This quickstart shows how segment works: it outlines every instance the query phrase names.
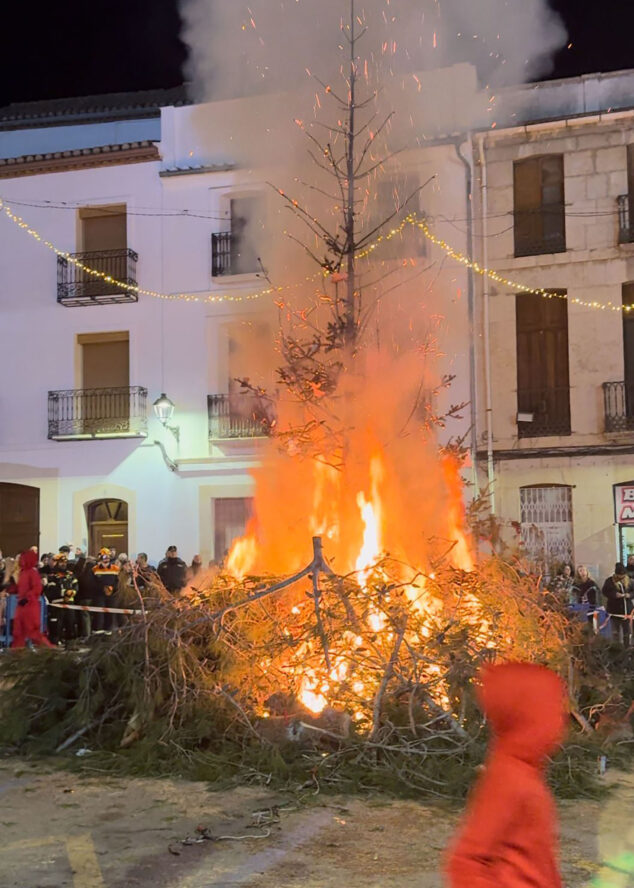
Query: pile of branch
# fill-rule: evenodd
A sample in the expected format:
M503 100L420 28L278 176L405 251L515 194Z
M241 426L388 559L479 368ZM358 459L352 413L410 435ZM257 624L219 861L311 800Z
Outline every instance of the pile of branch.
M497 657L533 658L566 674L574 641L567 616L550 605L534 580L520 577L510 566L494 559L467 573L442 565L428 578L386 557L366 576L336 576L329 570L316 540L313 562L293 578L250 577L240 583L227 574L205 578L181 598L172 599L159 589L150 594L154 602L109 640L97 643L86 652L9 654L0 663L0 680L6 689L0 698L0 746L33 753L70 752L80 744L94 752L81 763L137 773L181 773L209 779L274 780L313 788L352 789L377 788L450 797L463 794L486 746L482 718L475 702L473 682L482 663Z

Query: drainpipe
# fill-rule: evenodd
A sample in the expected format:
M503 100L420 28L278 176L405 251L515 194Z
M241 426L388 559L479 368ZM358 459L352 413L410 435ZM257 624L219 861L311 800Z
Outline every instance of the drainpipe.
M495 470L493 457L492 400L492 389L490 343L490 317L489 310L490 284L488 276L483 276L483 320L485 387L485 408L487 452L487 472L491 514L496 515L495 500ZM488 268L488 204L487 171L484 150L484 134L479 134L477 138L479 162L481 175L481 222L482 244L482 262L484 269Z
M472 481L474 496L479 496L479 487L476 456L477 446L477 395L476 380L477 376L475 338L474 311L474 300L475 290L473 269L469 267L467 280L469 339L470 411L470 452L472 472ZM473 206L472 202L473 172L472 161L463 155L461 149L463 142L458 140L454 142L454 148L458 157L465 167L466 198L467 238L467 256L473 261Z

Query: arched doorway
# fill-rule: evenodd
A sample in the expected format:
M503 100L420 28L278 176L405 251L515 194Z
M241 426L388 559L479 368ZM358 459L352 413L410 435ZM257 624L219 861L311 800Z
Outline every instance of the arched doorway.
M103 499L87 503L85 507L88 531L89 553L95 555L104 547L115 549L117 554L128 551L128 503L119 499Z
M25 485L10 483L0 483L0 549L4 555L13 556L33 546L39 546L39 528L40 512L39 506L40 492L39 488Z

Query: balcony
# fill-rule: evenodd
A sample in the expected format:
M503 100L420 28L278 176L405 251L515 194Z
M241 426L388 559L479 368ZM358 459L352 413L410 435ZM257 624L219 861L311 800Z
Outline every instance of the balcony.
M147 436L147 389L139 387L123 387L97 389L48 391L48 439L58 441L127 438L142 438Z
M617 202L619 225L619 244L634 243L634 229L631 225L630 220L630 210L631 202L634 201L634 197L627 194L617 197Z
M265 438L269 436L275 421L270 403L249 394L239 394L233 395L222 394L208 396L209 441Z
M74 307L138 302L138 293L94 275L62 256L58 256L57 302L67 307ZM70 258L78 261L89 268L125 285L136 286L136 266L139 257L132 249L117 249L70 254Z
M261 270L258 255L253 245L248 239L229 232L212 233L212 278L222 277L245 274L255 274Z
M525 438L555 436L566 436L571 434L570 409L570 391L568 386L567 387L518 390L518 438ZM522 415L528 419L519 419Z
M614 382L607 382L603 384L605 424L605 432L618 432L634 430L634 383L618 381Z

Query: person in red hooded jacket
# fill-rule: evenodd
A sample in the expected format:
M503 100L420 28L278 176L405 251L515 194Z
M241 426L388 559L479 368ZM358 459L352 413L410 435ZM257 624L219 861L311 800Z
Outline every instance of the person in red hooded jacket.
M551 670L533 664L513 663L484 667L481 677L479 700L492 729L492 741L484 771L476 785L463 823L459 830L447 863L447 873L451 888L562 888L557 859L557 821L554 801L546 783L544 769L546 758L563 739L566 717L564 684Z
M41 604L42 582L37 568L38 560L37 553L31 549L21 554L19 561L20 571L17 584L17 590L18 606L16 610L13 626L13 635L12 648L20 648L24 647L28 638L33 644L40 644L53 648L55 647L41 631Z

